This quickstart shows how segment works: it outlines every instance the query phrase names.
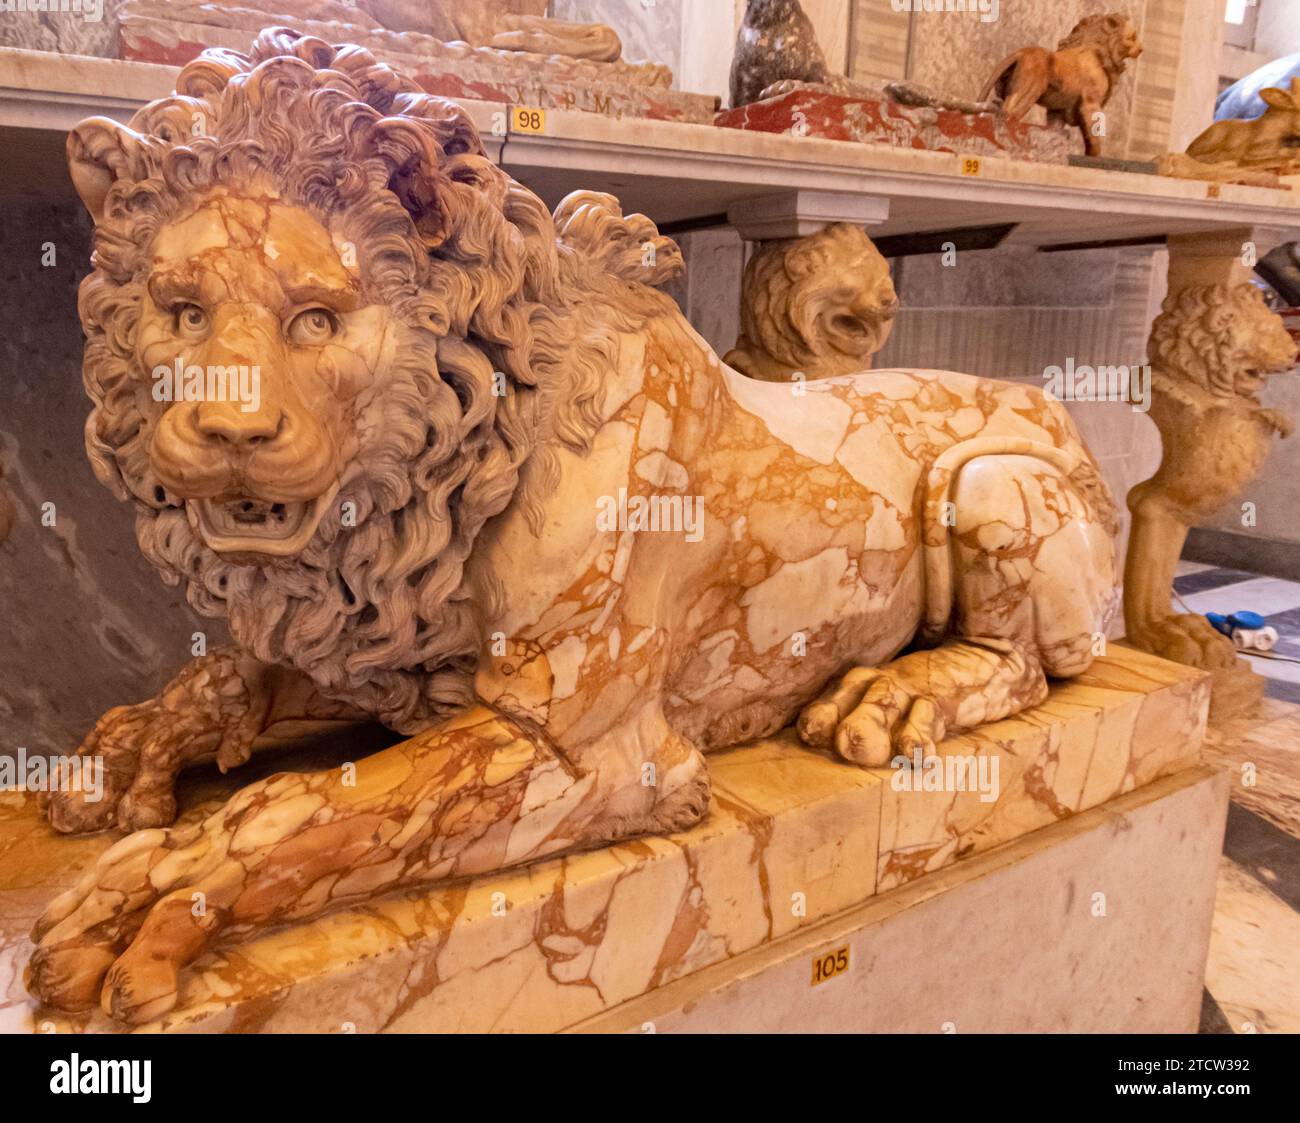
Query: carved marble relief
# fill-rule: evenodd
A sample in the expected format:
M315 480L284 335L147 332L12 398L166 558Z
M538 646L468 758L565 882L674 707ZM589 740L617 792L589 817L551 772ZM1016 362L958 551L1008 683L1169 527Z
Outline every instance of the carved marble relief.
M280 0L246 0L237 6L216 5L202 0L125 0L121 13L121 58L183 66L206 48L242 50L259 30L280 25L334 44L346 43L367 48L377 60L406 71L427 93L537 107L582 110L617 117L642 117L708 123L716 110L718 98L674 90L672 70L656 61L626 61L618 35L607 25L546 18L543 0L443 0L439 3L415 0L362 0L356 5L330 0L291 5Z

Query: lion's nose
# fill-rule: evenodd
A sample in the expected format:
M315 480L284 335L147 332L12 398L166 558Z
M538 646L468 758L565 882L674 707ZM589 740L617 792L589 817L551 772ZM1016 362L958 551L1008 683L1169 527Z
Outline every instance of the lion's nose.
M236 403L207 401L199 403L196 420L196 428L205 436L239 446L252 446L271 440L280 434L284 425L284 416L281 410L274 407L245 412Z

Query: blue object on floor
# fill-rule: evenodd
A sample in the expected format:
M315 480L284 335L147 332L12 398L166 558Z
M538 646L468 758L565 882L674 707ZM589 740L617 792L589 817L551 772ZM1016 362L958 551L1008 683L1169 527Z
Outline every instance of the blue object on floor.
M1265 618L1256 612L1243 611L1225 616L1217 613L1207 613L1206 618L1216 630L1230 638L1238 650L1267 652L1272 651L1277 644L1278 636L1276 629L1268 626Z
M1266 618L1259 614L1251 611L1241 611L1226 616L1218 613L1207 613L1206 617L1215 629L1230 637L1234 629L1239 629L1252 631L1264 628L1267 623Z

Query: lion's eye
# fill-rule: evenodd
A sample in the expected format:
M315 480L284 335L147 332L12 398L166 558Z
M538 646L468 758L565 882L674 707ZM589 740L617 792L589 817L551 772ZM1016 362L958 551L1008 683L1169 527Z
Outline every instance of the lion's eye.
M288 328L288 336L291 342L301 345L317 345L327 342L337 333L339 325L337 319L333 313L323 308L315 308L303 311L294 317Z
M183 335L194 338L200 337L206 334L209 326L209 318L206 312L199 306L191 303L179 304L173 311L174 321L177 332Z

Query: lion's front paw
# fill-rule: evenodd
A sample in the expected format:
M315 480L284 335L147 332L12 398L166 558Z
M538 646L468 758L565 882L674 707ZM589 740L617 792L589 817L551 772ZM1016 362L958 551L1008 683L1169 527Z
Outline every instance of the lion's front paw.
M1271 430L1283 439L1290 437L1295 430L1295 421L1288 413L1271 409L1264 409L1257 412L1258 418Z
M803 742L818 749L832 746L842 758L864 767L884 767L896 755L911 757L916 753L933 752L946 733L946 724L935 699L908 684L902 675L885 668L853 668L817 700L804 708L798 722L798 732Z
M1145 650L1182 664L1211 670L1230 667L1236 664L1237 652L1232 641L1214 628L1204 616L1192 613L1168 616L1144 625L1127 638Z
M237 666L237 655L223 651L193 661L155 698L139 704L115 707L101 718L75 754L83 761L81 784L61 786L57 772L51 776L49 790L41 794L40 803L54 829L64 833L83 833L117 827L130 832L170 824L176 817L173 787L183 764L215 752L223 766L244 761L265 724L268 702L261 692L249 689ZM85 776L100 776L101 783L84 783Z
M52 902L33 929L34 950L26 974L28 989L50 1008L76 1013L99 1005L112 1016L135 1025L159 1016L175 1005L180 967L196 954L218 917L202 905L206 895L194 887L210 883L227 858L226 837L197 824L175 830L156 829L132 833L107 850L77 886Z

